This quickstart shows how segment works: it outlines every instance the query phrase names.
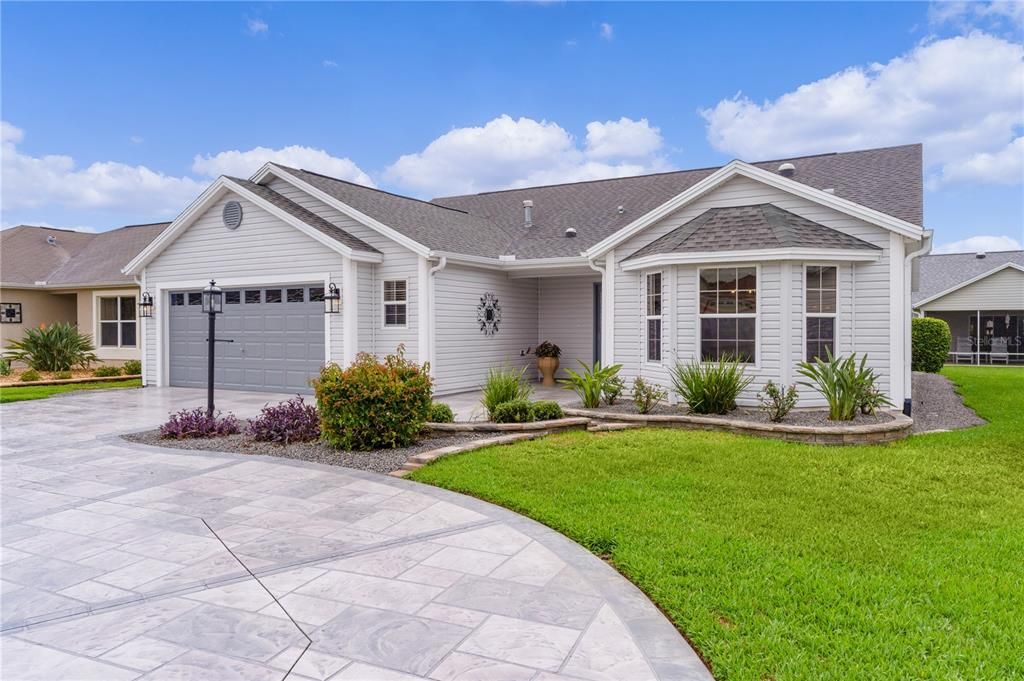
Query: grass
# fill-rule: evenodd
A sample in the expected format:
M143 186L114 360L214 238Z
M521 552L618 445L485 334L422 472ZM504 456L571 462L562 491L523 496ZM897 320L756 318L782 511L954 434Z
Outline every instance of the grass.
M790 444L726 434L649 429L602 434L572 433L445 458L412 474L413 479L484 498L541 521L603 555L662 608L710 664L716 679L768 680L807 679L1024 679L1024 380L1024 369L950 367L944 372L959 384L967 402L991 423L975 429L918 436L893 445L845 448Z
M0 387L0 404L47 398L57 394L86 390L132 388L141 387L141 379L133 379L121 382L115 381L37 386L6 386Z

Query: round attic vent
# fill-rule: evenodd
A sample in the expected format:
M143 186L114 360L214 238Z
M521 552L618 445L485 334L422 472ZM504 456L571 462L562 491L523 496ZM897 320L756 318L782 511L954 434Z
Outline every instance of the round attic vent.
M242 209L241 204L237 201L229 201L224 205L222 216L223 222L226 227L231 230L235 229L241 224L242 218Z

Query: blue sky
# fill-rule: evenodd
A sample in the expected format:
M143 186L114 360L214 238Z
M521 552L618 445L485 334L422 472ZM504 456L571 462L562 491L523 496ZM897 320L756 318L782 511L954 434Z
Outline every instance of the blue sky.
M942 245L975 238L961 248L1013 246L1024 240L1024 56L1020 4L899 3L755 4L522 3L460 4L135 3L2 4L3 225L28 223L96 229L173 218L216 174L249 174L270 158L422 197L521 185L716 165L735 157L751 160L920 141L926 143L926 222Z

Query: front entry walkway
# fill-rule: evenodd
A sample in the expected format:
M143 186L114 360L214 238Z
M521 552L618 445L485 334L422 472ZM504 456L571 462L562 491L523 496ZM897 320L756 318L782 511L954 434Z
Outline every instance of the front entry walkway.
M267 457L162 450L119 440L116 433L155 427L172 409L203 404L202 390L149 388L79 394L2 406L2 455L2 678L21 681L167 679L260 681L264 679L433 680L711 679L698 657L648 599L607 565L561 535L507 510L439 489L371 473ZM244 417L253 414L275 395L222 392L219 407Z

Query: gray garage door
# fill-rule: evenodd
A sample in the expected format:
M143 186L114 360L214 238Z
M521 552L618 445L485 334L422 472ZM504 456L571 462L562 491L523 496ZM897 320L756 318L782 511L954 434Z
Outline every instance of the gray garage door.
M312 392L307 381L317 375L325 360L323 286L282 285L225 290L223 313L217 316L216 338L231 342L217 342L215 349L215 383L218 388L286 392ZM207 383L208 316L201 312L201 291L171 291L169 299L169 379L172 386L205 387Z

